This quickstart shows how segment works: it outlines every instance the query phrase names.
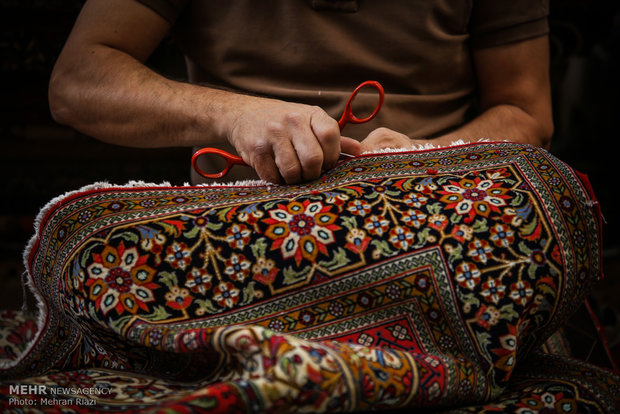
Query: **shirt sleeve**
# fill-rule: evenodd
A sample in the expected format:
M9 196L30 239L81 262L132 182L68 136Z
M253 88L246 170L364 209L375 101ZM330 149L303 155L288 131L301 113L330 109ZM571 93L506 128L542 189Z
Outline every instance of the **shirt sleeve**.
M548 22L549 6L549 0L474 0L469 30L471 35L471 47L477 49L491 47L528 39L548 34L549 30Z
M170 23L173 24L176 20L185 7L189 0L135 0L152 9Z

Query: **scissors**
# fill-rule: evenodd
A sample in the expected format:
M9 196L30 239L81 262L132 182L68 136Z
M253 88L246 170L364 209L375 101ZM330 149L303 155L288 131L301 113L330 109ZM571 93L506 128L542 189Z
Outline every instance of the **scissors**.
M376 81L368 80L358 85L352 93L346 103L344 111L338 122L339 127L341 132L347 123L358 124L368 122L374 118L378 113L384 101L384 90L381 84ZM196 172L206 178L215 179L224 177L234 165L239 165L246 166L248 165L241 157L231 154L226 151L216 148L207 147L197 150L193 155L191 161L192 165ZM366 87L371 87L377 90L379 94L379 100L373 112L366 117L360 118L353 113L352 104L360 90ZM198 159L202 156L207 154L213 154L221 157L226 161L226 165L220 172L214 173L208 173L202 170L198 165ZM340 153L340 159L352 158L354 156L344 153Z

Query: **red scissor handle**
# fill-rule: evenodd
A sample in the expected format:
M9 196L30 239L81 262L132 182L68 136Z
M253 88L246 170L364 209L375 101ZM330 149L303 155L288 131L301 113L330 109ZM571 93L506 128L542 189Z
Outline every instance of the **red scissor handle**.
M247 165L241 157L231 154L223 150L216 148L210 148L208 147L197 150L193 155L191 161L192 165L196 172L204 177L212 179L221 178L226 175L233 165ZM226 166L220 172L214 173L208 173L202 170L198 165L198 158L206 154L214 154L223 157L226 162Z
M357 86L346 103L344 111L338 123L341 131L347 123L359 124L367 122L373 119L377 115L383 104L385 95L382 85L376 81L368 80ZM376 89L379 94L379 100L373 112L368 116L363 118L359 118L353 113L352 106L353 101L361 89L366 87L371 87Z

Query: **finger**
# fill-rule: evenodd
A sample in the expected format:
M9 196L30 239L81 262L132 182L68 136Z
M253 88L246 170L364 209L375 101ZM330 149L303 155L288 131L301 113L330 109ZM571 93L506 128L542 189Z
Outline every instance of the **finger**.
M279 174L287 184L292 184L300 182L302 177L302 168L291 137L297 135L296 131L303 122L299 119L302 117L295 112L289 112L282 118L276 121L269 121L266 125L266 133L265 146L268 146L271 153ZM255 149L258 144L254 144Z
M352 138L346 137L341 137L340 145L341 147L340 152L355 156L362 154L362 146L360 142Z
M298 157L298 153L289 139L285 139L278 141L274 148L274 160L280 175L287 184L295 184L301 182L302 178L302 166Z
M268 182L275 184L282 184L282 178L279 172L279 170L272 154L262 153L264 154L256 154L253 158L253 164L254 168L261 179Z
M304 181L310 181L319 177L324 165L324 156L323 149L310 129L308 128L307 130L294 134L292 143L294 147L301 166L301 175Z
M310 125L313 133L321 147L323 154L323 165L321 166L321 170L333 167L337 163L341 149L341 144L340 129L336 120L331 117L319 107L315 107L312 116Z
M370 133L361 143L363 151L376 151L389 148L407 148L411 147L411 141L409 137L405 135L389 129L387 128L378 128Z
M293 116L296 114L288 114L287 121L291 138L291 142L301 167L301 178L306 181L314 180L319 177L324 163L324 154L323 149L311 126L312 122L312 118L299 114L299 116Z
M257 139L252 144L249 151L240 150L239 153L244 160L250 159L250 164L255 170L261 179L270 183L279 184L283 182L279 169L275 160L275 156L273 146L269 140L263 140Z

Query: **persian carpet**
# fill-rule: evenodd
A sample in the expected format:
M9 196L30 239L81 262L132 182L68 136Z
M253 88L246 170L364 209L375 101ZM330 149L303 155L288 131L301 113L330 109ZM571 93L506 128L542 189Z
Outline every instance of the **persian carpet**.
M600 211L586 178L547 152L535 147L504 142L472 144L433 150L365 155L343 162L315 182L291 186L256 185L195 187L93 185L54 200L40 213L36 233L26 253L29 283L40 303L37 315L14 312L1 313L0 388L3 412L195 412L216 413L353 412L413 407L452 412L619 412L620 380L614 373L570 358L540 353L539 348L581 304L601 271Z

